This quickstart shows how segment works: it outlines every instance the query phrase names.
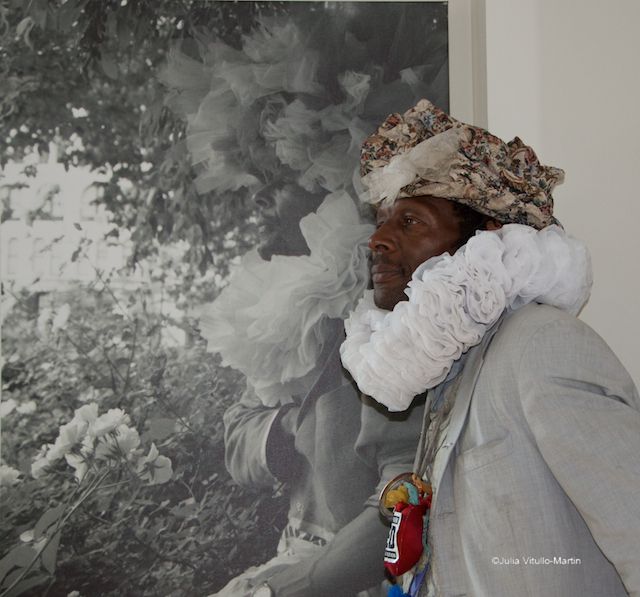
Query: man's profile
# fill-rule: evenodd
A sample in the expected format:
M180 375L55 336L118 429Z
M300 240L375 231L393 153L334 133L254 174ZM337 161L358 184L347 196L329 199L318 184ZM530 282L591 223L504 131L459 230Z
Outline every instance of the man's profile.
M412 470L428 482L433 491L423 556L404 581L412 595L570 595L607 596L637 594L640 589L640 466L637 456L640 446L639 396L631 378L601 338L575 317L588 298L591 282L590 260L585 247L562 230L553 218L552 189L562 178L561 170L541 165L532 149L517 139L508 144L481 129L460 123L424 100L403 115L393 114L363 145L362 172L370 190L367 199L377 207L377 229L371 237L373 291L369 291L346 323L347 337L341 349L342 360L361 390L393 411L403 411L413 404L415 394L429 390L420 444ZM377 420L368 425L365 417L359 442L368 435L392 453L393 440ZM478 231L469 238L463 232L460 204L477 212Z
M583 243L566 233L554 218L552 191L563 179L562 170L541 164L533 150L517 138L508 144L480 128L460 123L424 99L403 115L393 114L363 143L361 169L366 190L361 198L374 206L376 227L369 235L371 284L345 322L346 338L341 334L341 318L332 318L309 391L286 405L272 406L249 393L227 413L227 463L239 480L256 475L269 482L296 472L289 521L278 556L235 580L227 588L239 595L276 595L281 597L350 596L380 584L382 579L386 527L378 497L397 476L412 474L430 491L421 558L397 582L411 595L551 595L620 596L640 591L640 513L638 509L640 430L639 398L632 380L604 342L576 317L589 295L592 280L589 254ZM336 209L347 196L333 197L317 211Z

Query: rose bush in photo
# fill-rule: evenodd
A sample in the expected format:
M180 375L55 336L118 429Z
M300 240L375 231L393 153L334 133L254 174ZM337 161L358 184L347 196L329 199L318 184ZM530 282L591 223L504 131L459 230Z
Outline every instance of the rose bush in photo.
M224 469L222 413L243 388L242 379L206 352L204 343L186 320L179 322L142 306L153 298L151 289L131 295L115 290L119 308L108 290L97 291L78 287L59 297L60 302L70 304L70 314L63 328L40 335L34 297L25 292L3 323L3 351L6 356L2 372L2 461L0 468L3 514L0 524L0 594L65 595L77 590L80 595L122 595L126 589L139 596L211 594L234 574L259 561L274 550L284 515L284 500L237 488ZM161 332L165 324L181 327L190 339L185 346L163 343ZM257 533L257 529L274 528L271 535ZM22 575L11 593L7 589Z

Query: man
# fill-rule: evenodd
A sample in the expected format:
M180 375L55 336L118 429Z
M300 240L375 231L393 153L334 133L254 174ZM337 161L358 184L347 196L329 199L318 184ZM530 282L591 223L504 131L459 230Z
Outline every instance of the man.
M338 349L344 338L342 319L336 318L335 301L345 294L350 280L337 285L335 280L328 279L326 301L316 303L307 298L297 300L298 293L322 296L313 286L298 288L288 279L286 288L292 295L272 306L291 323L300 320L300 327L311 327L297 303L303 302L309 311L323 312L323 320L313 335L323 345L306 391L279 395L280 401L265 400L250 381L244 395L225 412L226 466L235 480L244 486L269 488L286 483L290 501L287 525L283 531L276 556L262 565L251 568L230 582L218 595L237 596L252 594L265 579L278 575L281 583L300 582L293 576L301 562L310 561L331 550L333 537L363 510L365 500L374 492L378 478L377 471L363 463L353 449L360 427L361 408L357 389L342 368ZM352 248L359 235L365 244L372 227L360 225L356 207L346 195L331 197L312 215L306 215L318 207L318 198L290 185L281 189L267 187L254 198L261 203L273 203L273 217L269 228L277 234L269 234L260 249L261 257L271 260L261 265L274 269L282 265L288 278L295 277L311 250L299 227L317 234L321 225L333 229L331 247L324 247L337 261L336 242L341 236L348 243L347 260L352 259ZM368 567L357 567L344 560L335 571L334 583L348 577L336 594L355 595L359 590L380 583L382 568L378 549L371 554ZM361 262L352 271L361 287L355 287L353 306L369 280L364 245ZM216 320L238 316L233 310L244 310L240 299L230 301L223 313L216 313ZM254 327L269 328L270 312L262 303ZM283 276L261 280L263 296L273 291ZM219 334L211 333L211 344L220 343ZM275 366L270 368L272 377L278 378L280 373ZM298 594L308 594L308 585L305 581ZM247 294L247 285L241 281L242 290ZM350 270L347 263L337 269ZM324 580L332 581L329 573Z
M630 377L600 337L574 317L587 299L591 272L584 250L553 224L551 190L562 178L560 171L540 165L533 151L517 139L507 145L483 130L459 123L425 101L403 115L393 115L363 144L363 180L370 188L369 200L377 205L378 229L371 237L373 301L366 297L349 320L341 357L361 389L396 412L411 404L412 395L429 388L430 407L415 467L432 484L434 493L429 516L428 547L415 570L423 582L414 582L413 594L485 597L524 595L640 596L640 419L638 394ZM468 205L485 215L485 229L451 257L461 242L456 204ZM358 445L384 445L385 427L364 421Z
M640 590L637 561L639 529L637 507L639 429L638 396L628 376L600 339L565 310L576 314L589 292L588 259L582 247L553 225L551 193L562 172L540 165L532 151L518 140L507 145L482 130L459 123L424 101L403 116L393 114L363 145L363 169L371 203L377 204L378 230L371 236L373 298L368 293L349 320L341 358L363 393L360 426L355 448L366 470L373 471L379 489L397 474L417 469L434 487L426 555L418 569L425 577L419 590L428 595L622 595ZM374 492L359 513L315 554L284 569L256 579L255 594L287 596L350 595L379 581L386 528L380 519ZM414 460L423 418L426 423L415 465ZM486 231L468 240L477 227Z

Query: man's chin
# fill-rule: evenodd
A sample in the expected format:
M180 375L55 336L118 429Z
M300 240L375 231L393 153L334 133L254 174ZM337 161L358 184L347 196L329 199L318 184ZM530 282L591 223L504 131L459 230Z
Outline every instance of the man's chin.
M304 239L301 235L297 237L293 235L283 236L279 232L275 232L268 235L264 234L262 242L257 247L258 253L263 260L270 260L274 255L289 256L309 255L309 250Z
M400 290L384 288L374 288L374 304L379 308L385 310L392 311L399 302L408 298L404 292L404 288Z

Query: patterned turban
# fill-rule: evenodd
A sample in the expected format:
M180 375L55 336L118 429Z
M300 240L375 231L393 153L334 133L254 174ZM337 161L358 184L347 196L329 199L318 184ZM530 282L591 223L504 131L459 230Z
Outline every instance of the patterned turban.
M426 195L445 198L466 205L503 223L520 223L540 229L554 223L552 189L563 181L564 173L561 169L542 165L531 147L526 145L517 137L507 143L483 129L459 122L424 99L403 115L391 114L376 131L363 142L361 156L361 170L362 182L366 190L361 199L376 206L392 204L398 198L422 196Z

